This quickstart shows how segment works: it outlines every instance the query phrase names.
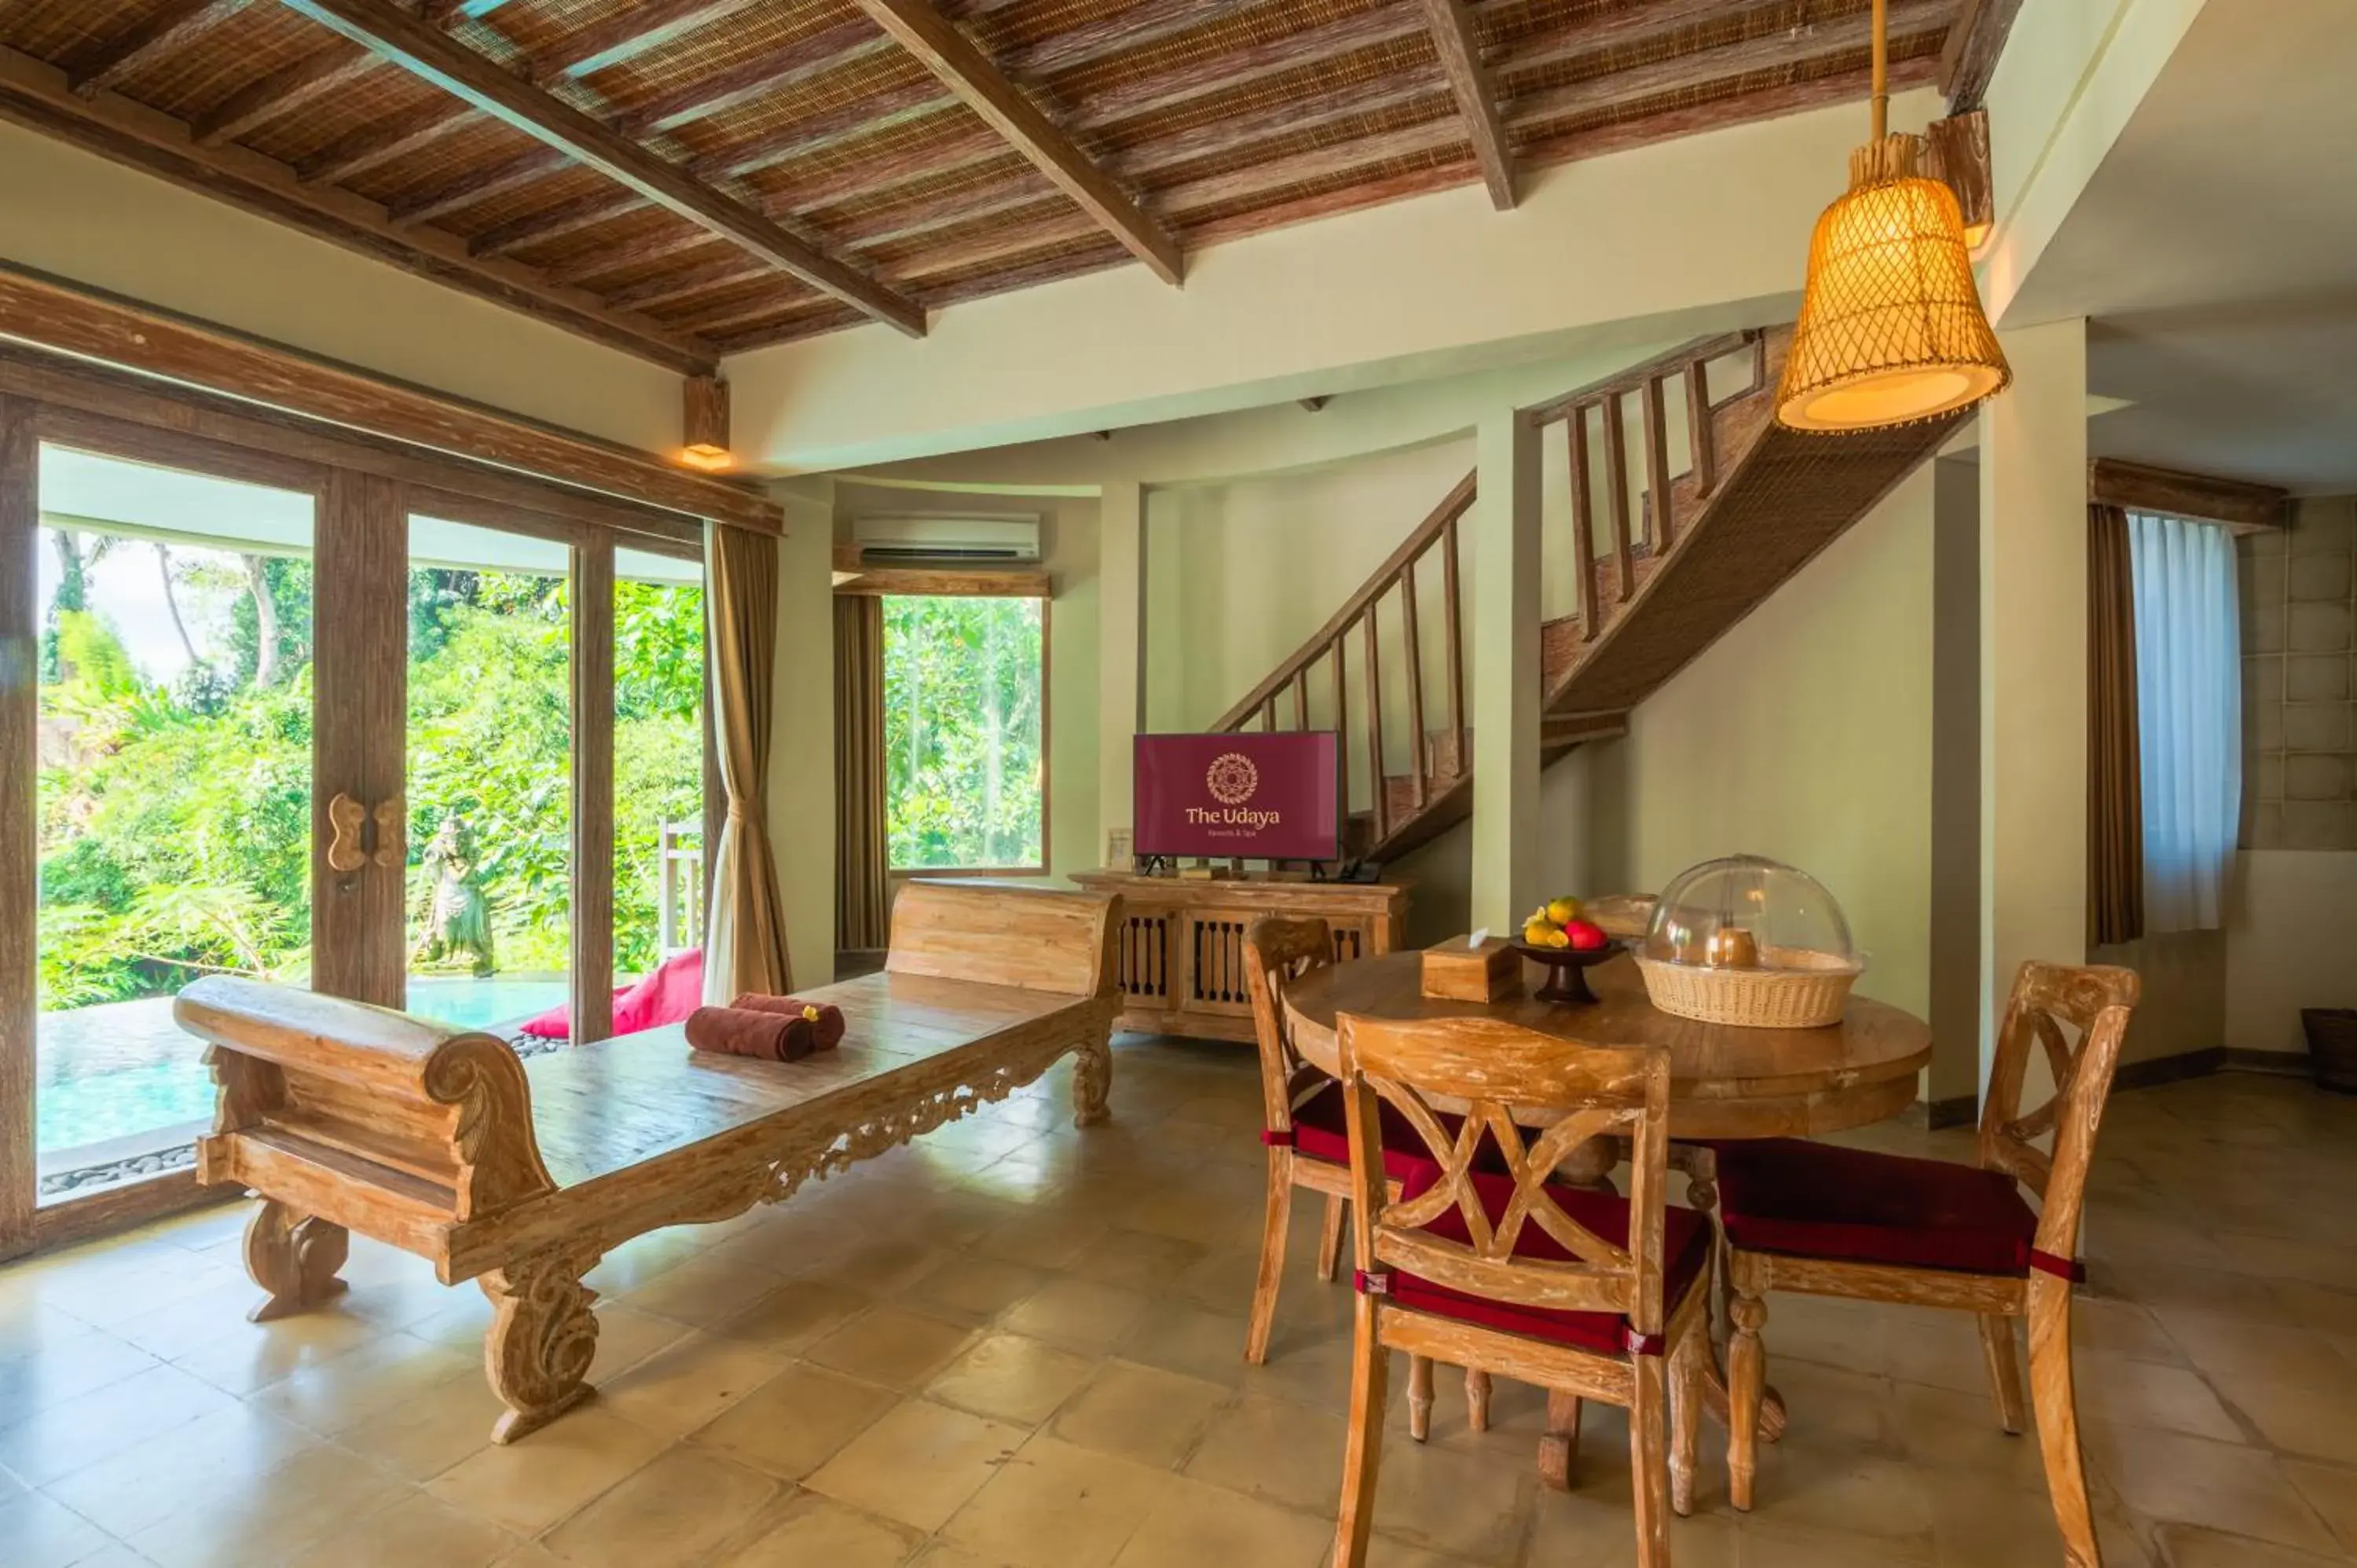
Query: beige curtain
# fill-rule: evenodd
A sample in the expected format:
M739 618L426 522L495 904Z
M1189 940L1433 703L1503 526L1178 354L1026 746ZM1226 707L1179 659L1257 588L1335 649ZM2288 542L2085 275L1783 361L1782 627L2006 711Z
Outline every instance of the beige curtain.
M767 832L765 800L773 726L774 658L777 638L779 552L776 538L740 528L707 522L705 539L708 577L707 615L717 759L727 810L714 861L705 983L706 1002L725 1003L742 992L782 993L791 989L791 972L777 874Z
M871 595L838 594L834 600L837 852L837 950L846 951L881 950L888 943L888 846L886 820L884 674L881 597Z
M2088 897L2090 940L2099 944L2135 940L2144 933L2142 809L2133 580L2126 513L2116 506L2089 506L2089 694Z

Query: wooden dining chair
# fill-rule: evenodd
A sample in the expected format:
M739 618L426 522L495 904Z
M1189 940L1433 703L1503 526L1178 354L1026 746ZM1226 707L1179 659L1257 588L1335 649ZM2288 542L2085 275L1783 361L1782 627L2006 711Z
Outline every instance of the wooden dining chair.
M1297 1187L1326 1197L1317 1270L1322 1281L1336 1278L1349 1195L1349 1150L1340 1086L1335 1079L1303 1060L1292 1046L1283 1006L1285 988L1300 976L1333 963L1334 943L1327 920L1265 917L1250 926L1244 941L1247 978L1260 1060L1268 1176L1262 1247L1248 1331L1246 1359L1256 1366L1265 1362L1281 1283L1292 1197ZM1394 1127L1394 1185L1407 1170L1420 1144Z
M2092 1151L2140 981L2132 970L2104 966L2074 967L2030 961L2021 967L2002 1024L1980 1126L1974 1166L1793 1140L1721 1144L1715 1150L1717 1208L1727 1245L1734 1328L1729 1353L1730 1494L1737 1509L1751 1508L1765 1364L1766 1292L1774 1290L1962 1310L1975 1313L1999 1417L2007 1433L2020 1433L2026 1414L2011 1319L2028 1317L2032 1400L2051 1498L2071 1568L2099 1568L2078 1432L2071 1354L2071 1287L2084 1276L2075 1251ZM2050 1100L2028 1114L2019 1110L2033 1047L2041 1052L2056 1086ZM2034 1212L2021 1194L2025 1187L2042 1201ZM2050 1154L2036 1145L2050 1133Z
M1689 1509L1708 1347L1707 1283L1714 1241L1705 1216L1664 1204L1669 1061L1662 1052L1589 1046L1485 1018L1391 1022L1344 1015L1337 1038L1350 1146L1356 1273L1353 1376L1334 1568L1362 1568L1369 1549L1391 1352L1482 1368L1550 1390L1550 1401L1597 1399L1629 1408L1639 1568L1668 1568L1667 1512ZM1550 1175L1577 1145L1607 1135L1631 1141L1631 1197L1565 1186ZM1386 1112L1406 1122L1423 1142L1425 1157L1394 1196L1386 1191L1381 1127ZM1558 1117L1527 1145L1513 1116L1536 1112ZM1436 1099L1468 1107L1454 1131L1439 1118ZM1502 1173L1480 1169L1475 1152L1486 1144L1500 1152Z

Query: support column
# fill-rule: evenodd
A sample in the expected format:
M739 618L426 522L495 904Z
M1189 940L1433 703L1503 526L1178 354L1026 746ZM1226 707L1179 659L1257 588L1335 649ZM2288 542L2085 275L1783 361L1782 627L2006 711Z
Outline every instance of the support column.
M1099 522L1099 601L1098 829L1090 864L1102 864L1109 832L1133 825L1134 738L1142 725L1146 636L1144 507L1142 488L1135 480L1106 481L1101 491Z
M825 983L834 977L836 849L833 599L834 482L803 480L772 487L771 495L786 508L785 532L779 544L778 631L772 704L775 743L767 789L770 837L778 869L793 983L800 986ZM706 1001L726 1003L726 993Z
M2086 942L2087 684L2087 483L2085 322L2076 318L2000 335L2017 380L2010 392L1984 405L1980 416L1981 1081L1985 1087L1995 1037L2016 972L2025 959L2083 962ZM2025 1103L2041 1098L2033 1084Z
M1473 798L1470 917L1472 927L1509 935L1545 894L1539 885L1541 676L1541 558L1539 452L1534 427L1520 411L1504 410L1482 418L1477 432L1478 498L1469 516L1472 563L1467 641L1471 689Z

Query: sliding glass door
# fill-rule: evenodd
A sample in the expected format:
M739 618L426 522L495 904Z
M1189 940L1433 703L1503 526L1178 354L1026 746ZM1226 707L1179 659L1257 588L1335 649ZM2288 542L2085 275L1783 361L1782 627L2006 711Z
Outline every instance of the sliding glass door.
M160 1211L193 1190L191 1140L210 1122L215 1097L199 1043L173 1025L172 997L197 976L243 975L399 1007L544 1050L610 1033L615 989L700 946L708 780L701 551L688 530L631 535L568 515L557 491L546 510L460 496L384 476L258 454L0 398L0 1258Z
M213 1094L198 1043L172 1024L171 996L197 975L238 972L300 983L310 972L315 496L46 442L38 447L37 558L38 961L35 1143L42 1202L190 1164L189 1139L210 1118Z

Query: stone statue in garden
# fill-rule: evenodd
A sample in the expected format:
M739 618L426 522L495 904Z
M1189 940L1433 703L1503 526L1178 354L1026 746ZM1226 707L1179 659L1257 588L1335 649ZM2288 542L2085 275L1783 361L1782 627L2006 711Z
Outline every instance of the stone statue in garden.
M432 904L410 965L438 962L462 953L472 955L472 973L482 978L496 972L487 898L478 882L471 855L462 843L459 820L455 814L445 818L423 855L423 864L433 877Z

